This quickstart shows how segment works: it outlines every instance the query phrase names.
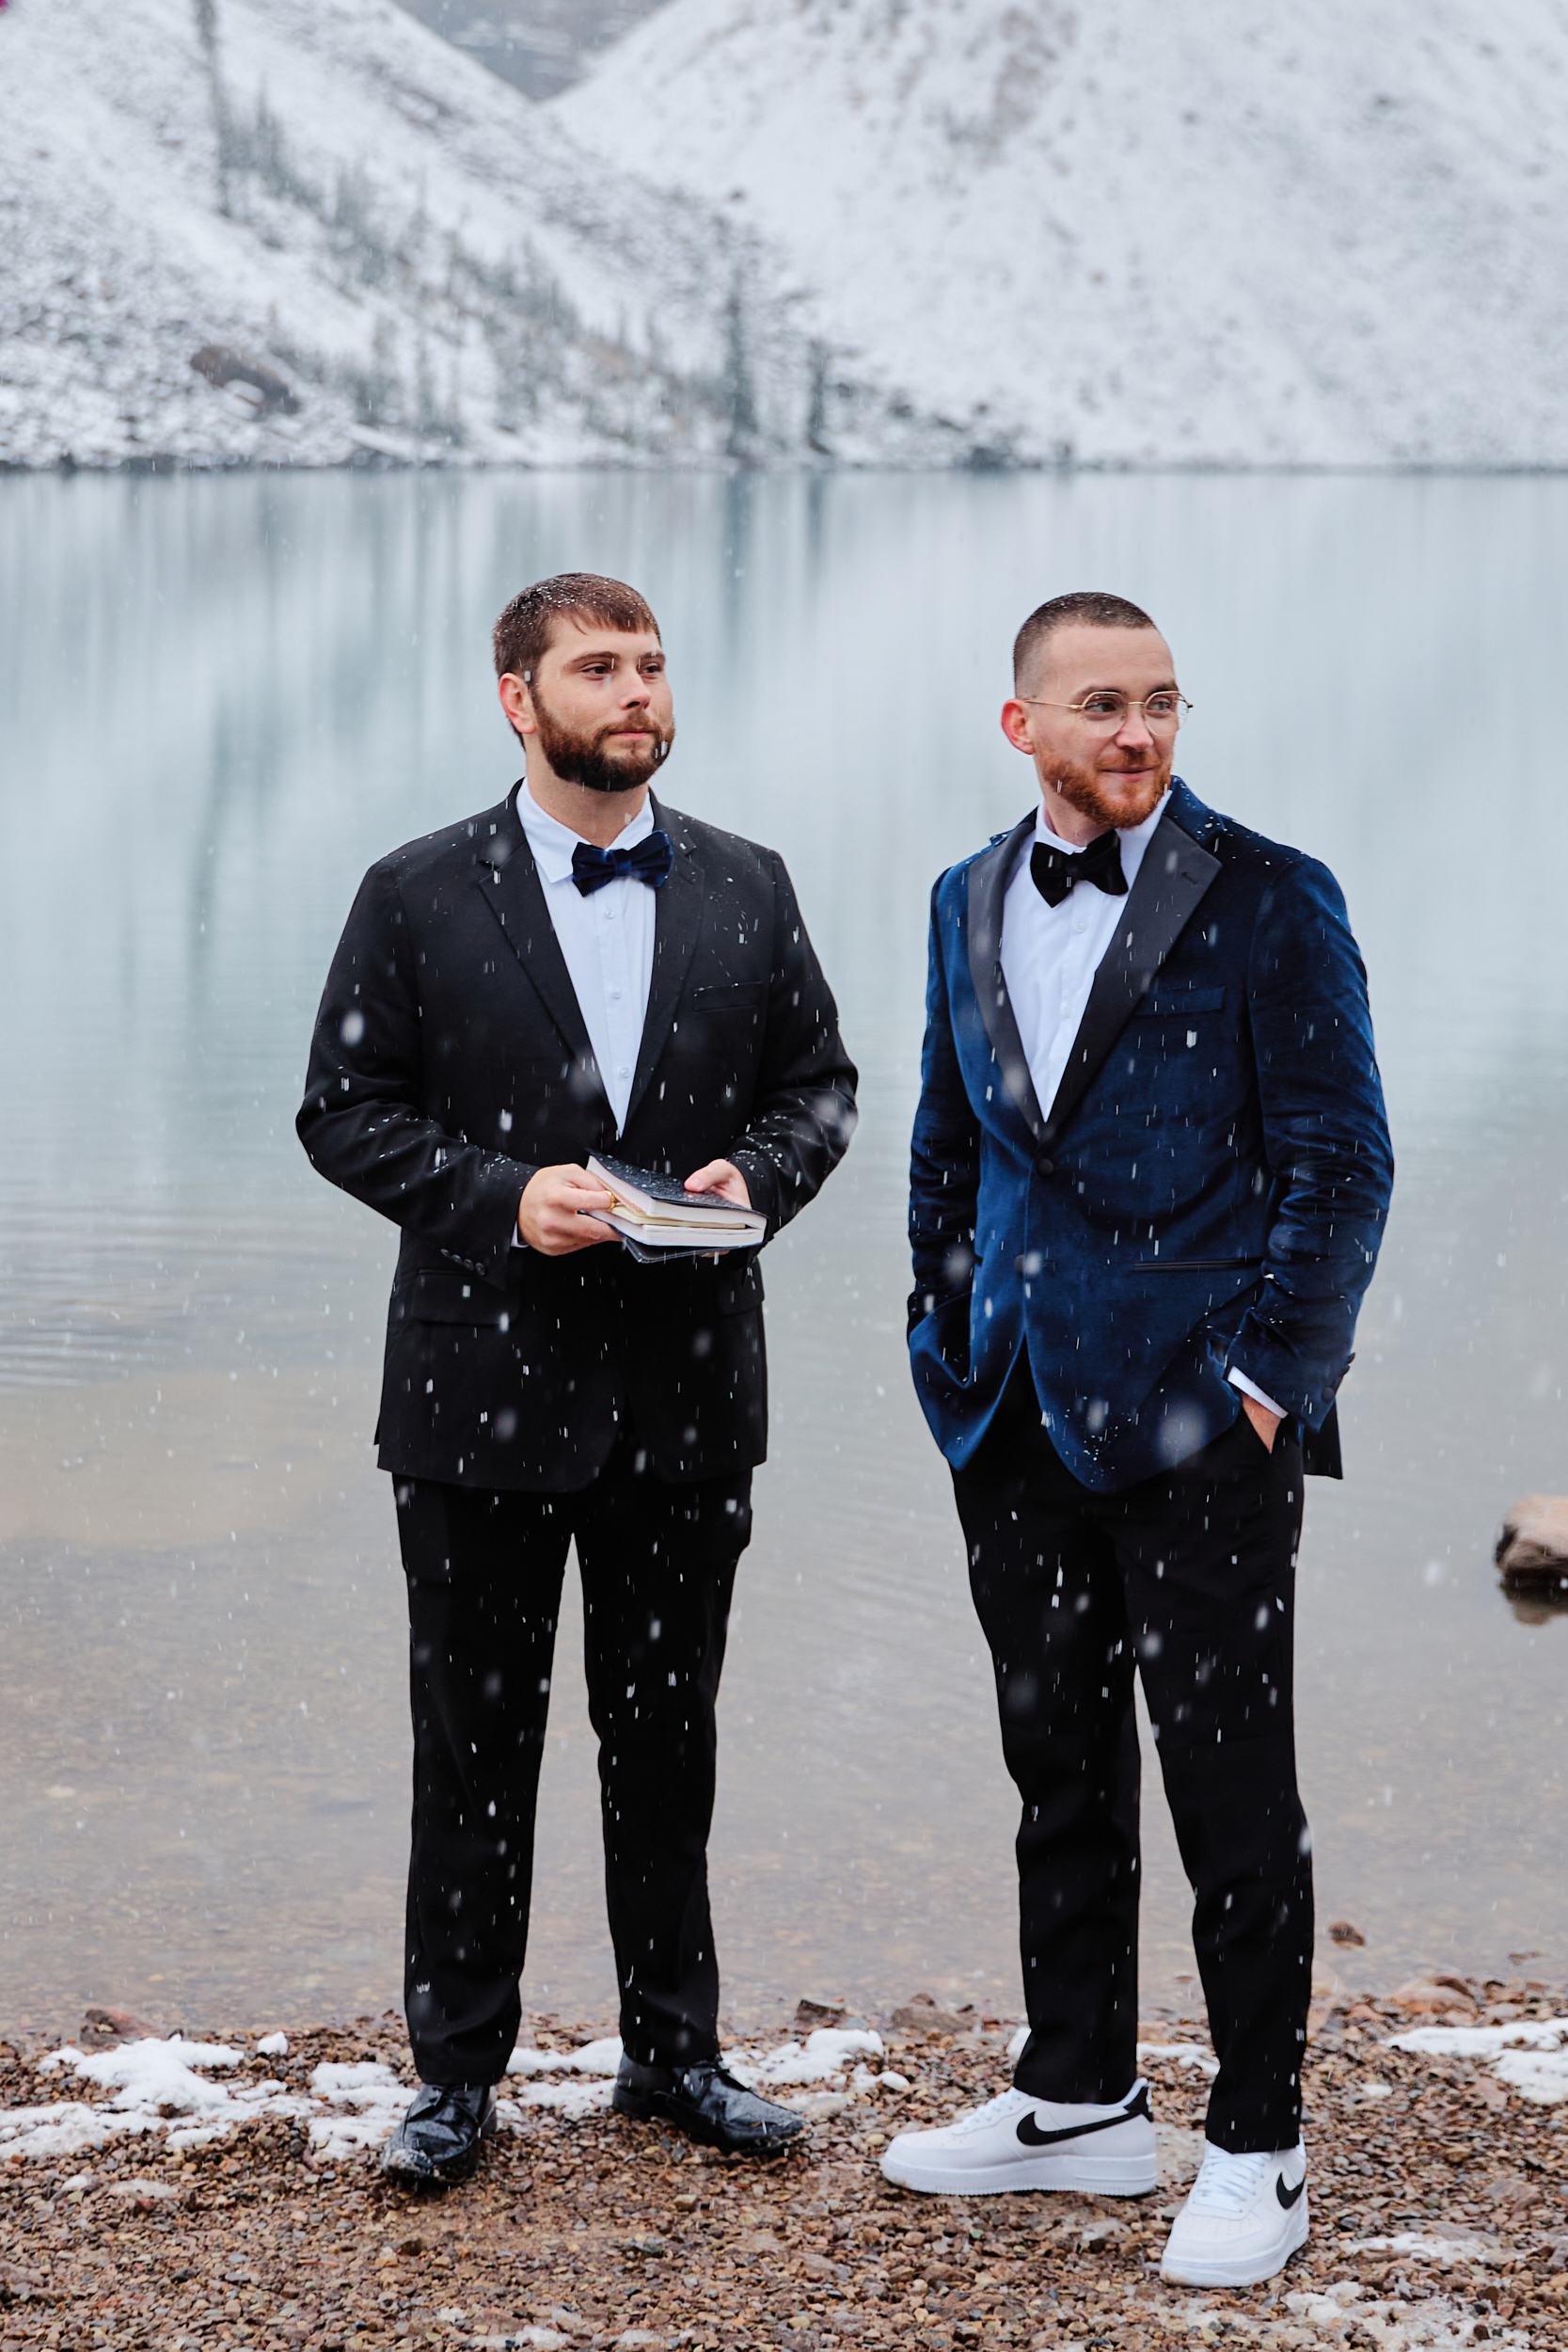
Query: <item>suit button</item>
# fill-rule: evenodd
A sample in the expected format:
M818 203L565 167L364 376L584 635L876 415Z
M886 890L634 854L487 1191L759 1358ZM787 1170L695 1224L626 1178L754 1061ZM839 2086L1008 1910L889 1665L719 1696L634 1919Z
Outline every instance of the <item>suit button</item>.
M1055 1171L1055 1162L1048 1155L1041 1154L1035 1163L1036 1173L1042 1177L1051 1177Z

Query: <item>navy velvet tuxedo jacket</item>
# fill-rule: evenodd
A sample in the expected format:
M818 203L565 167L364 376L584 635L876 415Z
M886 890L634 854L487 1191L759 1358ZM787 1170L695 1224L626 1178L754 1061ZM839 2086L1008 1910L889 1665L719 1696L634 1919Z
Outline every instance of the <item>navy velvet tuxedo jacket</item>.
M571 1491L586 1486L628 1432L658 1476L676 1482L735 1476L765 1458L767 1424L762 1279L755 1250L640 1265L612 1243L557 1258L513 1247L519 1197L536 1169L606 1152L682 1177L717 1155L736 1163L771 1235L813 1198L846 1149L855 1123L855 1071L841 1043L834 1006L777 854L653 803L674 859L657 899L651 988L626 1123L620 1136L515 807L516 789L498 807L392 852L365 876L339 946L318 1015L298 1132L317 1170L403 1229L389 1310L378 1438L380 1466L395 1473L500 1490Z
M1231 1366L1277 1401L1299 1426L1309 1470L1339 1474L1335 1393L1351 1360L1355 1318L1380 1244L1394 1172L1362 968L1338 883L1322 865L1210 811L1178 780L1099 971L1055 1101L1038 1104L1000 965L1004 890L1033 835L1034 815L940 878L933 892L923 1086L912 1142L911 1359L921 1405L949 1463L962 1468L983 1437L1020 1354L1025 1350L1050 1437L1069 1470L1093 1491L1111 1492L1185 1458L1230 1426L1242 1406Z

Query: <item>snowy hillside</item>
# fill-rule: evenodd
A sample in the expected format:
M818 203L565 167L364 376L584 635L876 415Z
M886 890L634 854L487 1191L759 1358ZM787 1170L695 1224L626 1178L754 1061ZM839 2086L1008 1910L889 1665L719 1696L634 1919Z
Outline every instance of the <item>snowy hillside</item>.
M660 0L399 0L399 5L493 71L535 97L551 97L579 78L598 51L607 47L658 5Z
M786 242L821 302L835 350L873 355L918 409L946 414L954 445L989 440L1000 455L1109 461L1568 464L1568 10L1560 0L1339 0L1274 9L1240 0L671 0L547 111L564 130ZM817 437L835 444L831 402Z
M0 463L335 462L368 452L412 458L682 461L798 453L811 429L819 363L787 291L750 230L578 151L561 125L388 0L10 0L0 22ZM885 447L885 428L919 455L918 421L887 420L870 394L862 402L870 446Z

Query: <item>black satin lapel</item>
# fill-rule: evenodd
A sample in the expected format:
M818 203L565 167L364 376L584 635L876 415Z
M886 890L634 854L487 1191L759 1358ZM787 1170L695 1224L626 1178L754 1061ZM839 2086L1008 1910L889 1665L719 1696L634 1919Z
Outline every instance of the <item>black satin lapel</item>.
M1036 819L1031 811L1000 844L975 860L969 873L968 902L970 972L977 1004L1006 1089L1036 1137L1041 1136L1045 1125L1002 970L1001 956L1005 896L1022 844L1034 832Z
M602 1081L582 1015L546 905L531 850L514 814L511 824L502 824L495 843L482 850L476 884L579 1070L602 1092Z
M623 1131L629 1126L672 1029L684 982L702 927L704 912L704 869L698 865L683 827L654 800L655 819L669 834L674 854L671 871L657 894L654 961L640 1051Z
M1220 862L1185 833L1167 811L1146 850L1115 937L1096 973L1089 997L1046 1124L1048 1144L1054 1142L1105 1061L1132 1013L1220 869Z

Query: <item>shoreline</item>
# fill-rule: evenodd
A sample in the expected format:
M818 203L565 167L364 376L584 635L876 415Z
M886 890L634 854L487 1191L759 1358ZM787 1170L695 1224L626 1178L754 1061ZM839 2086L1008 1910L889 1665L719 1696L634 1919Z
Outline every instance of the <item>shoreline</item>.
M369 434L336 455L311 458L296 454L216 454L173 449L100 457L78 457L70 451L34 461L0 453L0 479L87 477L133 480L366 473L477 476L572 474L820 480L826 478L1027 475L1052 477L1354 479L1364 478L1555 479L1568 475L1568 462L1544 459L1297 460L1085 458L981 451L943 460L857 457L804 452L739 457L718 452L680 459L652 453L642 457L607 453L572 459L466 454L459 449L388 448L392 436Z
M610 2115L603 2022L527 2019L524 2064L501 2086L511 2109L473 2184L413 2196L382 2185L372 2152L411 2082L401 2020L393 2014L296 2035L236 2038L226 2062L204 2067L217 2107L179 2110L188 2069L163 2081L171 2097L134 2117L108 2074L146 2073L172 2044L101 2035L93 2078L65 2061L0 2045L0 2344L252 2347L364 2352L389 2346L695 2348L1020 2345L1039 2352L1185 2345L1227 2327L1231 2341L1289 2352L1319 2342L1395 2351L1495 2343L1527 2352L1568 2342L1568 1985L1493 1979L1485 1986L1427 1985L1438 2007L1347 1995L1317 2010L1304 2072L1313 2234L1283 2274L1261 2288L1233 2293L1164 2286L1156 2272L1166 2228L1199 2160L1210 2048L1200 2030L1150 2018L1163 2041L1141 2051L1161 2139L1161 2187L1142 2201L1022 2194L963 2201L914 2197L883 2182L876 2159L893 2130L943 2120L1006 2086L1008 2019L911 2023L912 2003L866 2026L822 2025L804 2008L790 2044L760 2056L769 2088L806 2108L807 2145L768 2167L729 2159ZM109 2135L99 2146L28 2156L15 2138L23 2116L71 2108ZM302 2113L309 2087L337 2120L325 2137Z

